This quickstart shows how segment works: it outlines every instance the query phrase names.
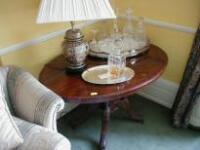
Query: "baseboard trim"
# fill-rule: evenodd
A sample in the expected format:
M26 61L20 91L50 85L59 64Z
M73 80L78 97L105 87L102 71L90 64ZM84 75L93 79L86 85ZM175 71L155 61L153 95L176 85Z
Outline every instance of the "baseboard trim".
M161 78L138 92L138 94L153 101L162 105L168 108L172 108L175 97L179 87L179 85L167 80L165 80Z

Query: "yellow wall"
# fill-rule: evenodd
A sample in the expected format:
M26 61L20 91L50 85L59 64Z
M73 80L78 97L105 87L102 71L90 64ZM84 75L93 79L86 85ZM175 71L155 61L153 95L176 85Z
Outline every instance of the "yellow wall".
M200 20L200 1L198 0L111 0L114 6L116 6L119 10L120 14L121 14L128 8L132 8L134 11L135 15L142 16L153 19L155 19L172 23L175 23L188 26L195 27L197 26Z
M130 0L123 0L125 1L117 0L112 0L113 5L117 7L119 15L123 15L124 11L128 8L134 9L134 15L157 20L186 26L196 28L200 22L200 0ZM190 52L194 36L194 35L173 30L165 29L158 27L147 25L147 32L151 42L157 45L162 48L168 55L169 59L169 63L167 69L164 74L163 77L168 80L178 83L180 82L184 69L186 63Z
M15 4L10 0L0 0L0 48L1 48L33 38L59 29L63 29L68 25L62 24L57 24L39 25L35 24L39 4L39 0L15 0ZM167 22L174 23L191 27L196 28L200 20L200 0L126 0L112 0L112 3L119 8L121 14L128 8L133 8L135 15L142 16L149 18ZM189 54L194 36L193 34L176 31L148 25L147 30L148 35L152 42L165 50L169 57L169 63L166 71L163 77L168 80L178 83L180 82L185 65ZM2 63L3 65L10 64L21 66L31 72L36 76L37 76L44 64L61 52L60 44L63 38L62 36L52 39L37 45L26 48L20 51L13 52L1 57ZM101 34L103 32L109 33L108 32L112 24L109 22L102 22L89 27L83 30L87 37L91 37L90 30L92 28L98 28Z
M13 65L19 66L27 70L32 73L35 77L38 77L39 73L44 65L53 58L61 53L61 48L60 43L61 43L63 39L62 37L58 37L47 41L40 44L23 49L19 51L13 52L9 54L2 57L1 58L3 65Z
M6 47L11 45L14 44L22 42L40 36L49 32L56 31L60 29L63 29L69 25L67 24L59 24L61 23L55 24L47 24L49 25L39 24L41 25L36 24L36 21L40 0L0 0L0 48Z

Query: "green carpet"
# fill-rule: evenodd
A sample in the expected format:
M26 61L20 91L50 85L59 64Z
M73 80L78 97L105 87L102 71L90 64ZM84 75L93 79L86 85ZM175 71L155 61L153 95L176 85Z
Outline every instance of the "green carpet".
M139 96L134 96L130 98L131 103L135 105L133 107L144 115L145 124L140 124L133 122L129 120L123 119L124 115L122 112L118 112L112 115L111 121L109 127L110 129L107 140L108 142L107 146L107 150L200 150L200 135L199 131L195 131L188 129L177 129L173 128L170 124L170 111L166 108L152 102L146 99ZM99 140L100 131L101 123L101 112L99 109L91 118L75 130L72 130L67 124L66 117L61 118L58 122L59 133L60 132L64 135L71 141L72 145L72 150L97 150L97 143Z

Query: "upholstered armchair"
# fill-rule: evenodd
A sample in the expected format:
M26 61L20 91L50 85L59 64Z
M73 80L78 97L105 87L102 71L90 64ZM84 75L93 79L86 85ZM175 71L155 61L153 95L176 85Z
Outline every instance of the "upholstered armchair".
M62 99L52 91L48 89L44 86L36 79L30 74L26 72L19 68L11 66L5 67L0 67L0 82L3 89L4 96L14 121L19 129L24 139L23 144L17 149L22 150L33 150L37 149L48 150L70 150L70 142L63 136L57 132L57 126L56 121L57 117L65 105Z

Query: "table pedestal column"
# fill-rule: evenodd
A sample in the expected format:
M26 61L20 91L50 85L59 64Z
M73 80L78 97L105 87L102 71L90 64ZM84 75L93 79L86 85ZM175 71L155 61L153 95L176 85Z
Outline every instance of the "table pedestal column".
M111 114L110 106L109 102L104 104L106 105L105 106L102 119L102 123L101 134L99 145L100 146L100 150L105 150L106 148L106 138L108 130L108 127L110 119L110 112Z
M124 98L119 100L118 101L108 102L104 104L105 106L103 108L104 111L103 112L102 122L101 135L99 144L100 148L100 150L105 150L106 148L106 137L108 132L108 128L111 114L120 108L122 108L127 114L129 119L133 120L135 122L144 123L143 116L136 112L131 109L131 106L129 101L128 98Z

